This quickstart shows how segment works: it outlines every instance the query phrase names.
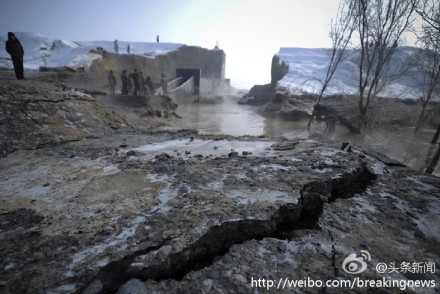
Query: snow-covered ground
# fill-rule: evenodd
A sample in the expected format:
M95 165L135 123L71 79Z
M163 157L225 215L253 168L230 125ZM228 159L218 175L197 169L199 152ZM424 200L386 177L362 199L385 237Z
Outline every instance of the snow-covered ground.
M282 61L289 65L289 71L280 82L280 84L289 88L295 93L300 94L305 92L310 93L319 93L323 81L325 80L327 68L330 60L331 49L317 48L281 48L277 54ZM348 50L345 59L342 61L334 75L330 85L325 94L325 95L344 94L356 94L358 81L359 71L356 61L358 57L355 50ZM423 78L421 74L416 69L412 69L404 75L392 80L379 95L385 97L408 98L418 98L421 96L420 91L417 87ZM390 64L389 71L391 75L395 76L406 63L403 61L410 61L415 57L416 49L411 47L399 47L394 55Z
M51 39L38 33L26 32L15 33L25 50L24 63L24 67L28 69L37 69L41 66L53 67L66 66L74 68L85 66L86 68L93 60L101 58L99 54L89 52L97 47L101 47L110 52L114 52L114 41L100 41L78 42ZM157 55L164 54L177 49L184 45L175 43L156 43L136 42L118 41L120 54L127 54L127 45L130 44L132 54L142 55L153 58ZM0 50L0 67L7 68L12 68L12 64L9 54L4 50ZM4 49L7 38L7 35L0 35L0 43Z

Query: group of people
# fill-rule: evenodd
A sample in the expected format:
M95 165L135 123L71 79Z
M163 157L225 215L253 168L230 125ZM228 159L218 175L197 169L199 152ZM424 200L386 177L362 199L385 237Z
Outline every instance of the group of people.
M124 69L121 74L122 90L121 95L127 95L132 94L136 96L139 95L146 95L154 93L154 89L152 81L149 75L145 79L143 72L139 72L136 68L132 73L127 74L127 70ZM110 70L108 77L108 81L112 94L116 93L117 84L117 80L113 70Z
M116 54L120 53L119 52L119 45L118 40L114 40L114 49ZM127 54L130 54L131 50L131 48L130 44L127 44ZM157 35L156 40L157 43L159 43L159 35Z
M120 53L119 52L119 45L118 40L115 40L114 43L114 49L116 54ZM130 54L131 50L130 44L127 44L127 54Z
M134 95L144 95L153 94L155 90L150 76L144 77L143 72L138 72L136 68L133 73L127 74L127 70L123 70L121 74L122 90L122 95L129 95L130 92ZM13 32L8 32L8 39L6 42L6 51L10 54L13 64L16 77L19 80L25 79L24 76L23 60L24 56L24 50L20 42ZM117 84L117 80L113 70L110 70L108 74L108 81L112 94L116 94ZM162 74L160 83L161 85L163 95L167 95L167 84L166 75ZM114 47L117 54L119 48L118 41L115 39ZM129 54L130 47L126 48ZM159 42L159 36L157 36L157 42Z

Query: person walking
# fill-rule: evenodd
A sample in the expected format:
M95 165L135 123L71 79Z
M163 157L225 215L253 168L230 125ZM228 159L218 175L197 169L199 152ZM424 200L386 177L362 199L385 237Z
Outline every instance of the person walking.
M130 54L131 49L130 44L127 44L127 53Z
M8 39L6 42L6 50L8 54L10 54L13 64L16 77L19 80L25 79L24 76L23 59L24 55L24 51L22 46L20 42L16 37L14 33L10 32L8 32Z
M127 71L124 69L121 74L122 88L122 95L128 95L128 80Z
M113 70L110 70L110 71L108 75L108 81L111 91L111 92L114 96L116 88L117 84L117 81L115 76Z

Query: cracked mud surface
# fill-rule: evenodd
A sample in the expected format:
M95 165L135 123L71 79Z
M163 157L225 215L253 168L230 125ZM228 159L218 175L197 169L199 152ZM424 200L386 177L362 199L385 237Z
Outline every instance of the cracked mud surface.
M214 293L229 292L252 293L257 290L251 287L251 278L282 278L301 279L307 276L316 279L351 278L341 267L342 262L350 253L367 249L372 255L371 266L364 275L380 279L373 266L378 262L433 261L440 255L439 232L429 228L438 218L435 208L440 206L438 179L419 175L403 167L382 161L354 146L352 153L341 151L340 146L305 140L294 142L294 149L270 147L261 155L222 154L219 149L212 150L212 155L203 156L185 151L193 139L227 144L228 140L219 137L162 133L162 139L179 140L185 143L178 147L180 156L164 153L152 156L138 152L133 156L127 155L134 147L153 143L157 136L117 136L105 139L91 139L33 151L17 151L2 160L1 215L2 281L4 293L33 293L44 288L49 293L80 293L89 286L98 285L102 293L113 293L126 282L134 278L144 281L149 293ZM275 143L247 137L242 139L250 148L258 142ZM418 278L440 280L439 274L417 276ZM316 289L301 289L314 294ZM407 279L415 278L410 276L398 276Z
M342 265L348 255L365 250L372 254L366 271L358 276L363 279L433 280L438 287L406 289L408 293L435 293L439 291L440 275L437 270L433 273L379 273L374 269L378 263L437 262L440 256L440 182L438 178L422 175L381 155L367 152L356 146L341 149L341 144L304 139L290 141L247 136L240 137L200 135L193 131L136 131L119 116L109 112L91 96L85 97L55 84L24 80L25 86L10 81L0 87L0 102L5 104L3 121L13 120L0 128L3 156L0 160L0 293L130 293L135 288L147 293L376 293L376 288L267 288L251 286L253 280L264 279L278 282L282 279L302 280L308 277L315 280L352 280L355 276L344 271ZM67 112L71 117L71 126L54 121L63 118ZM398 289L381 288L382 293L395 293ZM102 116L85 115L91 108ZM30 95L35 86L39 95Z

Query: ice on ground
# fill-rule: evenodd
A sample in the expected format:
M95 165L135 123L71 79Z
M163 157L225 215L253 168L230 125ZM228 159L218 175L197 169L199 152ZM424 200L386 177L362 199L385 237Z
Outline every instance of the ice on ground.
M95 257L103 253L107 248L115 246L119 246L120 250L124 250L127 249L127 240L135 234L137 228L140 224L145 222L147 216L143 215L140 215L133 220L128 227L123 228L118 234L110 236L101 242L91 247L88 247L74 254L68 271L65 275L69 277L75 276L73 272L76 266L85 260L91 258ZM102 261L106 259L99 259L98 263L104 264Z
M315 151L317 151L324 157L332 157L339 153L343 152L342 151L338 149L330 150L332 149L319 150L319 151L315 149Z
M366 198L362 197L354 197L353 200L356 201L356 202L362 210L366 210L372 213L375 213L377 210L375 205L369 202Z
M415 222L420 230L422 231L425 236L430 237L440 242L440 206L439 202L433 202L429 208L429 210L420 215L420 218L415 220Z
M256 156L266 156L271 154L272 152L270 148L275 142L258 141L220 140L219 141L213 140L208 140L196 139L192 140L188 139L178 139L152 144L144 145L132 150L143 153L152 158L156 155L163 153L167 153L173 156L192 156L196 155L209 156L225 156L232 152L237 152L240 156L245 151L251 153Z
M299 191L297 194L293 194L290 192L279 191L267 189L263 189L249 190L240 189L238 190L232 190L226 193L227 196L236 200L240 204L244 205L248 205L252 204L256 202L264 202L275 203L279 202L288 203L292 203L297 204L298 200L300 197Z
M380 192L379 195L382 198L390 198L394 200L395 202L395 206L401 210L402 212L406 212L410 211L410 209L408 203L400 198L390 194L386 192Z
M433 186L429 184L427 184L421 181L420 178L419 178L415 176L408 176L407 179L417 184L423 188L423 189L428 191L432 190L436 190L437 189Z
M371 168L376 175L382 175L388 173L389 173L388 169L387 169L385 164L379 161L377 161L373 163L375 164L370 165Z
M262 169L281 170L287 172L292 172L293 170L293 168L289 166L285 166L280 164L262 164L258 166L251 169L258 172L262 170ZM290 159L293 161L302 161L298 159L296 160L292 159Z
M111 164L107 166L105 166L103 167L104 175L109 175L117 173L121 171L119 168L118 164Z

